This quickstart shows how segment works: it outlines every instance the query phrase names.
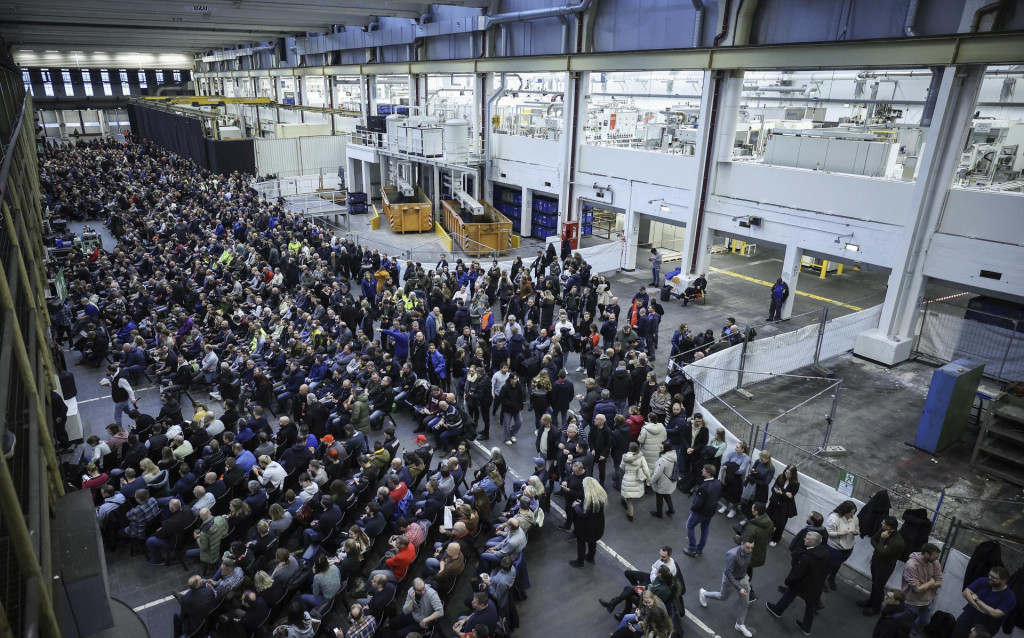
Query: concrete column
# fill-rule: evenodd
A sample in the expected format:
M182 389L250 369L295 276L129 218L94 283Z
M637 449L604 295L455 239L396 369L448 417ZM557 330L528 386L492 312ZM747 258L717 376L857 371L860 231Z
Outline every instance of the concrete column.
M563 224L570 219L572 211L572 203L569 195L571 183L575 178L571 169L576 151L573 147L574 129L577 125L573 115L577 99L576 83L572 73L567 73L565 80L566 91L563 97L564 106L563 111L561 142L562 150L561 171L559 189L559 218L557 227L560 232Z
M701 106L698 123L698 136L695 156L701 160L698 164L697 185L690 200L691 206L691 213L687 226L687 237L681 263L681 272L694 275L707 271L710 259L710 235L705 225L699 224L704 174L707 154L715 157L714 141L710 136L710 123L712 116L712 104L716 80L715 73L706 70L703 75ZM690 267L694 262L696 256L696 265L691 273ZM713 171L713 165L706 170ZM698 234L698 226L702 226Z
M358 166L358 160L350 157L346 157L346 174L347 188L354 192L361 192L360 185L362 176L360 171L357 170Z
M891 366L910 357L918 313L926 281L923 271L928 242L938 226L951 178L959 162L961 148L971 122L984 73L984 66L945 67L931 126L928 130L908 215L908 224L902 229L900 266L893 269L878 328L866 331L858 336L854 353Z
M521 220L521 224L520 235L524 237L530 237L532 230L532 202L533 194L531 189L523 186L522 191Z
M372 184L373 184L371 172L372 165L366 161L361 161L362 186L362 192L365 192L371 201L376 195L372 192Z
M637 247L640 225L640 216L634 211L630 200L630 204L626 211L624 223L624 241L621 266L622 269L631 272L635 270Z
M782 309L782 319L789 319L792 315L792 311L796 296L798 279L801 269L801 261L803 254L803 249L797 246L791 245L787 245L783 263L783 269L781 275L783 280L789 287L789 295L787 300Z

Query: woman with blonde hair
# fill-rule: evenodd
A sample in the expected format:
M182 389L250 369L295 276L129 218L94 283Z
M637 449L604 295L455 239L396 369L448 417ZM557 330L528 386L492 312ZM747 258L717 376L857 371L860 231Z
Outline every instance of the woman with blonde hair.
M597 542L602 538L605 528L605 510L608 498L607 493L594 477L586 477L583 481L583 500L574 502L571 506L574 512L573 523L577 547L577 560L568 562L572 566L578 568L584 567L586 561L593 563L595 559Z
M139 466L141 471L141 475L147 484L149 484L156 480L160 473L160 470L152 460L148 458L144 458L140 461Z

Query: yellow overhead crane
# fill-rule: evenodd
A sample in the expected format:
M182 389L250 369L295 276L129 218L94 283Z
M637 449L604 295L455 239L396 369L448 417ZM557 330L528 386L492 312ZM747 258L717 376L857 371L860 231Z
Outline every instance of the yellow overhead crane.
M173 106L188 106L199 107L203 106L214 107L232 104L274 106L275 104L270 98L262 97L235 97L213 96L152 96L141 98L146 101L160 103Z

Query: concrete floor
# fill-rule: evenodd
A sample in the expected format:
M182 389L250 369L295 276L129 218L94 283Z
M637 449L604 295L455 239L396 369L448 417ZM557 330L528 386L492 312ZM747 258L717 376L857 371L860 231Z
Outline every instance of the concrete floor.
M686 497L676 494L677 517L658 521L645 514L654 505L651 495L637 503L637 521L627 522L613 492L604 544L596 565L583 570L568 569L563 561L573 557L574 546L564 541L559 531L547 528L527 549L532 582L529 600L520 605L521 636L540 636L562 627L564 635L591 636L613 631L614 622L595 601L615 594L624 583L620 573L626 564L646 569L663 543L674 547L687 576L687 607L693 615L686 628L689 635L732 635L733 603L719 603L702 610L695 599L698 587L718 587L722 556L731 546L733 522L718 516L712 523L712 537L703 558L695 560L684 557ZM889 370L846 355L825 365L845 382L832 440L849 448L850 455L836 462L876 482L902 488L927 504L936 500L937 491L946 486L948 494L1020 501L1018 490L972 473L967 466L967 444L935 458L902 444L912 436L930 377L930 367L909 363ZM662 374L671 333L681 321L696 329L720 330L727 316L735 317L739 326L756 325L761 337L819 322L827 302L797 294L793 321L760 326L767 309L767 284L776 277L782 260L763 253L752 259L734 255L715 255L711 266L708 305L666 304L657 369ZM168 596L171 589L183 587L188 575L178 567L148 568L143 557L109 556L112 594L138 609L155 637L170 635L170 616L178 606ZM824 279L803 275L798 289L849 306L865 308L882 301L885 277L876 273L851 271ZM855 589L864 585L858 576L844 572L847 582L824 598L829 610L820 616L814 633L830 632L837 638L868 635L874 622L861 616L852 602L863 595ZM114 412L106 389L97 384L103 371L71 366L77 377L80 405L86 436L101 432ZM992 506L948 498L942 510L956 506L958 512L1017 531L1024 504L1003 503ZM775 585L781 582L788 568L788 556L781 545L770 552L768 564L757 572L754 582L763 600L775 600ZM793 610L781 622L769 616L759 600L752 609L747 623L760 637L793 636ZM502 447L514 471L528 475L534 453L526 425L522 439L513 449ZM613 280L614 292L625 299L648 280L649 271L619 272ZM786 410L786 401L772 403L754 386L754 401L734 400L738 410ZM140 408L155 414L159 404L157 392L142 386ZM408 441L412 429L408 417L399 417L400 434ZM831 305L829 311L843 314L855 311L850 307ZM452 621L461 611L454 602L447 614ZM103 231L105 248L112 249L114 241ZM556 596L563 605L544 604ZM789 390L789 402L800 394Z

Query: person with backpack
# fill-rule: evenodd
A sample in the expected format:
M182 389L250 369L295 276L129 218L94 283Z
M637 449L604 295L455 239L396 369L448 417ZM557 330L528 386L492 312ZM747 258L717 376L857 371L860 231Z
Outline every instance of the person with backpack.
M767 321L771 322L776 321L782 321L781 313L784 305L789 295L789 289L787 285L780 276L771 288L771 298L769 314Z
M667 514L671 517L676 512L670 495L676 491L679 474L676 450L672 446L669 441L663 441L661 448L661 453L655 462L650 483L656 497L656 510L650 512L651 516L659 519L663 518L663 506L667 501L668 509Z

